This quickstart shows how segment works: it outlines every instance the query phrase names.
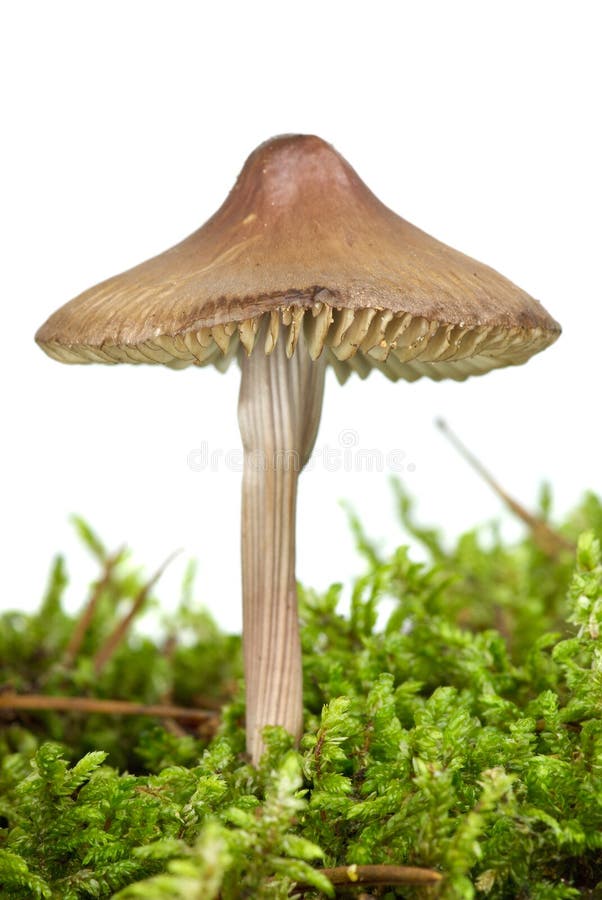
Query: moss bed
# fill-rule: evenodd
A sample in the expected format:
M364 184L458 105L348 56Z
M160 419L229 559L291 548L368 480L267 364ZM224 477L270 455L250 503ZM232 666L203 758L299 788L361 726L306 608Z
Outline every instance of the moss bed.
M154 585L126 551L111 553L81 519L75 522L99 569L77 615L65 612L66 565L60 556L53 564L46 593L37 613L5 612L0 619L0 893L6 900L100 898L266 898L334 896L433 898L602 898L602 500L589 493L565 521L552 526L559 542L545 545L535 531L510 546L491 525L464 534L450 547L435 530L416 527L409 499L396 487L404 539L426 551L428 562L419 564L405 545L386 555L365 534L357 518L350 517L364 568L348 596L338 583L324 593L300 588L304 660L306 732L297 750L281 729L267 729L268 749L258 770L245 760L240 638L222 633L194 600L193 569L187 571L177 612L162 619L162 633L151 639L136 628L135 613L156 602ZM184 708L151 715L41 708L50 696L76 705L89 700L116 701ZM549 495L543 492L540 517L549 514Z

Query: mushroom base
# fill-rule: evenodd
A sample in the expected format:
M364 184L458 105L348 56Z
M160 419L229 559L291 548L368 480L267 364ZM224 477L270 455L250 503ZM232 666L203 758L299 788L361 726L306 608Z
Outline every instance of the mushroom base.
M242 506L242 566L244 662L245 668L247 751L255 765L263 752L262 730L265 725L283 725L297 740L302 732L303 718L301 654L295 569L295 529L297 480L313 449L320 419L324 386L325 359L312 360L302 334L295 355L287 359L284 342L279 342L270 355L256 351L240 356L241 380L238 415L244 451Z

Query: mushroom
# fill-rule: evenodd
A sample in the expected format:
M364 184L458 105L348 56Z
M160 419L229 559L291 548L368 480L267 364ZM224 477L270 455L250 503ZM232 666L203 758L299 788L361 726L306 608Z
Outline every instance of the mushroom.
M320 419L326 365L331 365L342 384L353 370L362 378L375 368L393 380L456 379L523 362L555 341L561 328L535 300L492 269L452 249L407 222L380 202L333 147L314 135L287 135L271 139L252 152L224 204L199 230L169 250L84 292L55 312L37 332L36 341L49 356L66 363L159 363L174 367L214 364L222 371L237 356L241 370L239 419L244 451L242 511L243 632L246 691L247 750L256 764L262 752L262 727L281 724L298 739L302 731L302 674L295 574L295 511L298 476L312 451Z

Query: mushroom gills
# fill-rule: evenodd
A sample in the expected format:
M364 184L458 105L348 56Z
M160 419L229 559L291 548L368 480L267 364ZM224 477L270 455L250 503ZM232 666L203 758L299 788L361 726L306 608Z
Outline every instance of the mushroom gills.
M163 364L173 368L214 365L222 372L227 369L241 346L247 355L256 352L273 353L279 342L284 342L287 359L294 357L301 336L310 358L315 361L324 354L327 364L332 367L339 382L344 383L352 372L364 379L376 368L390 379L414 381L424 376L437 381L446 378L461 380L499 367L521 363L547 343L548 337L541 328L534 327L527 336L524 329L442 323L409 314L371 308L352 309L336 307L330 303L335 299L325 290L321 290L309 307L289 302L268 312L239 321L196 327L175 335L157 333L139 345L106 342L99 346L84 344L67 346L54 341L45 345L46 352L61 362L74 363L102 362L108 365L119 362Z

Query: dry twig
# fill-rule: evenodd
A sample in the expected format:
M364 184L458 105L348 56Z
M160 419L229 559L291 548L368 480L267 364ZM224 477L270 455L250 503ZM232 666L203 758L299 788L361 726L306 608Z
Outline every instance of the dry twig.
M15 710L97 713L109 715L142 715L162 718L166 717L203 723L217 719L214 711L183 707L167 704L142 704L121 700L63 696L52 696L32 694L21 695L10 692L0 692L0 709Z
M459 439L443 419L438 419L435 423L460 454L485 481L509 509L528 526L537 545L547 556L555 557L562 551L568 550L575 551L575 546L563 536L550 527L544 520L532 514L506 492L477 458Z
M320 869L321 873L327 877L336 888L348 888L354 886L432 885L441 881L443 876L435 870L425 868L383 864L381 865L352 865ZM310 890L309 886L298 883L295 890Z
M94 657L94 668L96 675L100 673L112 657L121 642L125 636L133 620L142 609L148 597L150 591L173 559L180 551L172 553L145 585L140 590L134 599L130 609L109 635Z
M109 583L115 567L122 557L125 548L123 547L106 560L101 578L95 585L91 595L82 612L76 624L64 654L63 661L64 665L69 668L74 664L84 639L86 633L93 619L95 611L101 596Z

